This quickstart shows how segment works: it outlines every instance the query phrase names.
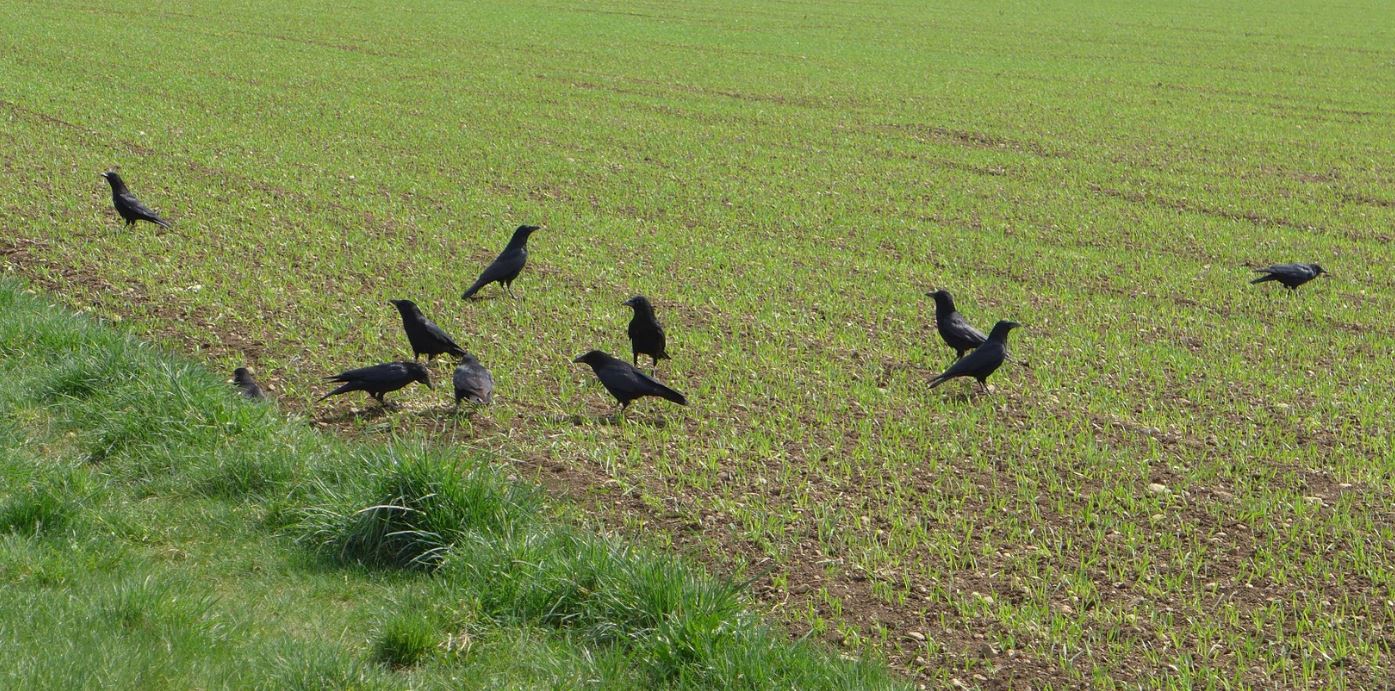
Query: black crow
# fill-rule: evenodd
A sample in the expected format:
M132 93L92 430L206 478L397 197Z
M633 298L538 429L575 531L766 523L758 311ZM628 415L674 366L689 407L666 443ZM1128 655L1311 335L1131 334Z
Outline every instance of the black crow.
M988 337L975 328L957 311L951 295L948 291L941 289L927 294L935 300L937 329L945 343L957 352L956 359L961 358L968 352L982 345Z
M590 365L599 380L621 405L621 413L635 399L645 396L657 396L682 405L687 405L686 398L680 393L666 386L630 364L599 350L592 350L574 359L574 363L584 363Z
M951 365L946 371L932 379L930 386L932 389L945 382L958 377L972 377L978 380L982 389L987 392L986 379L1000 367L1007 355L1006 341L1010 330L1020 327L1018 323L1006 320L999 320L995 325L983 344Z
M400 389L415 381L432 388L428 372L425 366L417 361L387 363L346 371L340 374L326 378L327 381L338 382L343 384L322 397L321 401L332 396L355 391L365 391L381 403L386 404L383 394Z
M526 263L528 254L526 246L529 236L541 228L538 226L522 225L517 228L508 244L493 262L487 267L474 284L462 294L462 299L469 299L482 288L490 283L499 282L508 292L510 297L514 297L510 285L522 271Z
M1280 264L1254 270L1257 272L1266 274L1251 281L1252 285L1268 281L1277 281L1294 292L1301 285L1321 275L1331 275L1318 264L1294 264Z
M242 395L249 399L257 400L261 400L265 399L265 394L249 370L244 367L239 367L234 370L233 375L233 382L238 388Z
M142 203L131 193L122 179L116 172L109 171L101 174L109 183L112 189L113 203L116 210L126 223L127 228L133 225L139 220L144 220L168 229L170 224Z
M632 344L633 362L637 366L639 353L649 355L656 369L658 359L671 359L666 352L666 341L664 329L657 319L651 302L644 295L636 295L621 304L633 308L634 314L628 326L628 334Z
M458 407L463 400L486 405L492 403L494 388L494 381L490 372L472 355L466 353L461 356L460 361L453 374L453 381L456 406Z
M401 314L404 329L414 354L414 360L424 353L430 362L437 354L448 353L462 358L467 352L454 342L438 325L426 318L416 304L409 300L390 300Z

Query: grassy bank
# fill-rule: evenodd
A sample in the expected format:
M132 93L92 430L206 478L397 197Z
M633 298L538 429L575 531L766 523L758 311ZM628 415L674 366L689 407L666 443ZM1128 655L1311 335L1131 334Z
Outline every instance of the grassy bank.
M878 667L842 660L765 629L743 609L740 593L665 556L580 530L554 517L531 488L506 481L487 458L406 442L383 445L348 443L314 432L268 405L243 402L218 375L154 350L110 328L63 311L0 282L0 649L0 686L8 688L207 688L600 687L890 687L892 682Z

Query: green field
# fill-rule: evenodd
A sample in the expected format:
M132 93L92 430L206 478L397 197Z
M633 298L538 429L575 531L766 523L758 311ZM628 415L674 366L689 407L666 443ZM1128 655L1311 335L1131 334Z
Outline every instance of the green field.
M1395 423L1395 279L1395 9L1387 3L1011 2L407 2L10 2L0 4L0 249L10 269L82 307L225 369L248 362L276 387L280 405L322 425L376 438L407 430L494 452L624 530L644 534L744 579L792 632L879 654L927 684L1242 686L1376 685L1395 675ZM451 415L445 392L407 389L385 415L360 398L315 404L325 373L410 355L389 298L411 298L495 372L497 405L473 417ZM610 399L574 356L593 347L627 354L625 298L637 292L653 298L672 345L660 377L691 398L688 409L645 400L624 424L608 424ZM925 382L948 363L925 291L946 286L980 328L1007 317L1025 324L989 396L960 381L929 391ZM457 297L522 222L543 224L513 301L492 287L470 305ZM99 172L112 166L175 227L121 230ZM1247 283L1252 265L1318 260L1335 275L1292 294Z

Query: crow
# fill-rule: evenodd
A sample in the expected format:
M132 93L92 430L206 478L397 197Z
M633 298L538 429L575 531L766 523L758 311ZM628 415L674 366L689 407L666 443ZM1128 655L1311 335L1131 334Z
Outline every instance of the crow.
M1331 276L1319 264L1280 264L1254 270L1266 274L1251 281L1251 285L1269 281L1278 281L1292 291L1296 291L1299 286L1322 275Z
M982 389L987 392L986 379L1000 367L1007 355L1006 343L1009 331L1022 325L1012 321L1001 320L996 323L984 343L964 357L955 362L945 371L931 380L930 389L950 380L959 377L972 377L978 380Z
M438 354L446 353L463 358L467 352L452 340L438 325L426 318L416 304L409 300L391 300L390 302L397 308L402 318L403 326L414 354L414 360L425 354L429 363Z
M573 359L573 363L584 363L591 366L596 376L604 386L620 403L622 415L627 406L635 399L645 396L657 396L681 405L687 405L687 400L682 394L666 386L630 364L599 350L592 350Z
M456 407L459 407L462 400L485 405L492 403L494 388L494 381L490 372L472 355L466 353L460 356L460 361L453 374L453 381Z
M462 299L469 299L482 288L491 283L498 282L507 290L510 297L514 297L511 288L511 284L523 270L527 260L527 240L532 233L540 229L540 226L521 225L515 231L510 241L494 261L487 267L474 284L462 294Z
M233 375L233 382L238 388L241 394L249 399L256 400L261 400L265 399L265 394L249 370L244 367L239 367L234 370Z
M984 334L975 328L957 311L951 295L948 291L941 289L926 294L934 299L936 307L936 319L938 331L945 343L957 352L956 359L962 358L968 352L973 350L983 344L987 338Z
M651 302L644 295L636 295L621 304L634 308L634 314L628 326L628 334L632 344L633 362L637 367L639 354L649 355L656 369L658 359L672 359L666 352L666 341L664 329L657 319Z
M131 193L122 179L116 172L109 171L101 174L111 186L114 208L124 220L128 228L132 226L139 220L151 222L163 228L167 228L171 225L142 203Z
M424 365L416 361L387 363L351 370L326 378L327 381L338 382L343 384L322 397L320 401L335 395L356 391L365 391L385 406L384 394L400 389L415 381L432 388L428 371Z

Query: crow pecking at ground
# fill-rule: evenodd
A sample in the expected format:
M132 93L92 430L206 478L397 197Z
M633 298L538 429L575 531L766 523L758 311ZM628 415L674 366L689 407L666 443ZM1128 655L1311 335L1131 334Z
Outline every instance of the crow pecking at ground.
M1299 286L1322 275L1331 275L1318 264L1307 264L1294 263L1290 264L1280 264L1254 270L1265 275L1253 279L1250 284L1256 284L1271 281L1278 281L1292 291L1296 291Z
M384 394L401 389L414 381L422 383L429 388L433 388L426 367L421 363L413 361L387 363L351 370L326 378L327 381L343 383L342 385L322 397L320 401L335 395L356 391L365 391L385 406Z
M957 311L951 295L948 291L941 289L926 294L934 299L936 307L936 319L938 331L945 343L956 351L956 359L961 358L968 352L980 346L986 341L987 337L975 328Z
M514 297L511 288L511 284L521 272L526 264L528 254L526 246L529 236L541 228L538 226L522 225L517 228L508 244L493 262L487 267L474 284L462 294L462 299L469 299L482 288L491 283L498 282L503 286L510 296Z
M639 354L649 355L656 369L658 359L671 359L666 352L666 341L664 329L657 319L651 302L644 295L636 295L621 304L633 308L634 314L628 326L628 334L632 344L633 362L637 367Z
M133 225L139 220L144 220L158 225L164 228L168 228L170 224L142 203L131 193L122 179L116 172L109 171L101 174L109 183L112 189L113 203L116 210L126 223L127 228Z
M633 400L646 396L654 396L663 398L681 405L687 405L687 400L682 394L666 386L630 364L599 350L592 350L574 359L574 363L584 363L590 365L596 376L604 386L620 403L622 413Z
M948 369L931 380L930 389L957 377L973 377L978 381L982 389L987 392L986 379L1001 366L1007 355L1006 341L1010 330L1021 326L1017 322L1002 320L997 322L983 344L951 365Z
M256 400L261 400L265 399L265 394L249 370L245 367L237 367L233 373L233 382L237 387L242 395L249 399Z
M461 356L460 361L453 374L453 381L456 407L460 406L462 400L467 400L473 403L487 405L491 403L494 390L494 381L491 373L472 355L466 353Z
M414 354L414 360L424 353L427 357L428 364L437 354L448 353L462 358L467 352L452 340L438 325L426 318L416 304L409 300L391 300L390 302L397 308L401 316L404 329Z

